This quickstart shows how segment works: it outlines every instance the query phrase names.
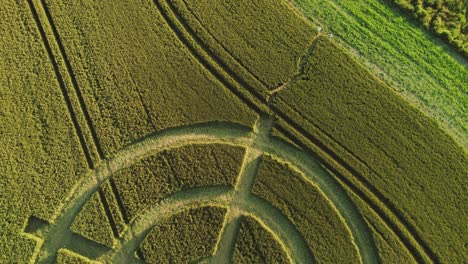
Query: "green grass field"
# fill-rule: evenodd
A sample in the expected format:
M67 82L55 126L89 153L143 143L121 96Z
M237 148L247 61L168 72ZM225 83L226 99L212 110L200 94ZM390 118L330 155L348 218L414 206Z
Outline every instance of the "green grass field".
M404 13L399 11L392 5L387 5L394 0L374 0L366 1L332 0L323 1L309 0L294 0L295 5L302 10L311 21L337 37L337 41L345 46L376 75L388 84L425 113L435 120L467 149L468 145L468 119L466 115L468 78L468 61L454 51L442 41L438 39L414 22Z
M0 8L0 263L463 263L465 256L465 232L467 153L450 131L463 132L466 73L466 65L421 32L404 48L391 43L380 68L394 81L383 82L369 66L376 53L362 53L358 60L347 48L371 48L387 40L371 35L357 39L345 34L357 34L334 25L336 20L359 29L374 30L371 26L356 23L349 11L365 8L385 15L374 18L398 24L406 30L414 30L412 22L402 19L396 22L388 17L390 11L378 1L355 3L343 1L349 9L345 21L335 12L338 5L328 1L315 5L324 7L316 15L303 1L304 14L287 0L233 1L144 0L134 1L6 0ZM425 103L438 112L435 116L421 110L422 103L413 103L394 90L403 89L395 83L416 85L408 91L417 95L426 87ZM401 35L389 27L388 38L398 39ZM390 71L403 72L407 74L396 80ZM317 30L316 20L326 25L326 30ZM410 62L407 70L395 62L401 59L401 63ZM450 123L455 130L447 130L439 125ZM326 36L331 32L338 34L340 39ZM397 52L405 52L405 62Z

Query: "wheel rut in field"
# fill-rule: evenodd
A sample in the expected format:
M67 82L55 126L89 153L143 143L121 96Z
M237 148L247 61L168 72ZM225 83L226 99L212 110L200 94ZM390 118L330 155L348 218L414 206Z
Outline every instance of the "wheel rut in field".
M30 9L49 58L51 62L72 122L88 165L90 170L94 170L99 160L104 160L105 156L88 110L82 93L80 89L64 46L52 16L45 0L27 0ZM112 197L106 197L105 191L99 190L98 194L105 211L106 216L110 224L114 238L119 238L120 234L117 228L118 214L122 217L125 224L129 223L129 220L114 181L110 178L109 183ZM118 212L114 212L109 203L114 200L117 204ZM85 137L83 132L92 136L90 138ZM59 60L65 64L60 66ZM55 42L56 48L51 48ZM71 100L74 95L77 100ZM49 29L46 32L45 28Z
M189 33L196 38L197 45L201 46L208 55L218 64L222 65L223 69L231 75L237 75L233 69L232 72L229 66L232 63L238 64L240 69L245 70L246 75L251 77L249 81L239 77L235 79L244 86L254 90L253 86L265 87L269 86L255 74L245 65L241 61L236 59L234 54L226 47L213 35L209 31L203 24L199 16L197 16L189 6L186 0L181 0L180 4L185 10L185 14L190 16L190 19L197 22L195 24L198 28L193 27L194 25L189 25L184 21L188 18L182 18L182 11L171 2L167 3L170 5L172 12L181 18L180 22ZM202 39L204 37L208 37L221 48L224 56L216 55ZM255 96L260 100L263 97L258 92ZM207 32L202 36L198 36L195 32L201 34ZM250 81L254 81L253 85Z

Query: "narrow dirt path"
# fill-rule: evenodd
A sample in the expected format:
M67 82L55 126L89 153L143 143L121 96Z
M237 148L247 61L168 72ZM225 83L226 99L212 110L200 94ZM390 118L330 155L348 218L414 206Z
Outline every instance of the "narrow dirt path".
M289 81L285 83L270 91L270 97L269 101L270 105L273 97L274 98L278 92L279 92L294 84L297 81L303 76L305 75L305 68L307 65L307 61L312 54L315 49L317 42L322 35L322 31L319 31L315 37L311 40L311 43L305 54L302 56L297 67L297 72L291 77Z

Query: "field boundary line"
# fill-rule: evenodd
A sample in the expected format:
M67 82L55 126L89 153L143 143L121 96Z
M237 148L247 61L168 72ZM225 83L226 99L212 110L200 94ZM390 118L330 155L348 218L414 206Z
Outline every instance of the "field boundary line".
M431 63L424 63L425 68L424 72L426 76L430 78L437 83L441 87L443 87L448 84L442 82L444 81L437 75L433 73L437 71ZM366 22L364 21L353 14L349 10L345 10L340 4L333 0L327 0L327 2L334 6L335 10L336 10L346 16L351 20L361 20L360 22ZM406 52L406 50L403 50L404 57L414 65L420 64ZM431 37L431 41L435 41L439 37L430 36L433 35L427 32L422 33L427 37ZM368 35L375 35L377 34L363 27ZM456 58L450 53L450 57L459 63L458 58ZM446 44L441 44L448 47L450 46ZM467 66L465 61L464 66ZM389 47L394 48L393 45ZM362 23L360 23L361 28ZM341 40L345 42L344 39ZM393 7L390 9L394 9ZM352 45L346 44L350 46Z
M444 119L452 119L450 110L446 109L442 111L437 110L433 106L425 104L420 94L414 91L419 90L420 86L411 85L409 80L400 78L395 74L390 74L391 68L389 65L382 67L375 63L376 59L371 60L367 58L347 40L340 36L339 32L335 32L338 36L336 40L340 47L352 54L353 59L363 64L368 71L375 76L384 75L378 79L383 82L406 100L415 105L415 107L425 115L435 120L450 137L452 137L458 146L466 150L467 146L467 137L463 132L463 128L459 121L448 122ZM403 60L404 64L414 67L422 64L426 68L419 73L425 76L425 80L431 88L440 87L459 87L464 85L451 78L445 78L440 75L435 76L436 69L431 64L427 64L423 59L418 63L417 59L421 57L420 53L409 54L406 52L399 58ZM417 38L425 36L424 39L428 38L435 45L431 48L438 47L445 50L448 54L448 59L453 63L458 64L466 68L468 65L468 60L465 59L448 45L433 35L429 32L420 31L419 26L410 21L407 21L412 24L411 28L423 34ZM401 49L394 45L392 41L379 38L379 46L385 49L385 53L392 54L398 53ZM337 7L331 7L334 11L347 17L348 22L355 22L360 18L347 9L338 11ZM363 28L362 24L354 23L361 35L372 36L379 35L378 32ZM382 4L376 4L377 1L367 1L371 6L377 8L372 10L380 15L385 16L382 9ZM323 24L324 19L312 19L306 7L303 13L309 21L314 24ZM298 1L289 0L296 9L300 9ZM393 7L389 7L389 11L396 14L401 13L401 10L397 10ZM337 0L328 0L333 5L338 5L342 9L343 4L333 3ZM409 74L415 75L414 72L405 72ZM407 88L402 89L402 85ZM404 74L404 71L398 75Z
M179 19L179 21L183 27L202 49L216 62L221 64L221 69L228 75L235 75L233 79L237 81L241 89L245 89L253 94L263 103L267 104L270 108L275 106L270 104L271 102L278 91L277 89L281 90L286 88L291 83L297 81L300 76L304 74L304 68L307 63L306 61L310 56L315 48L318 40L322 37L322 34L318 33L312 40L310 45L305 55L302 56L299 62L298 68L298 72L291 77L289 82L287 82L277 87L275 90L269 91L269 99L266 99L255 91L255 89L244 80L242 80L242 77L234 73L229 68L226 64L222 62L222 59L213 54L195 34L185 22ZM346 152L348 152L360 162L364 164L367 167L372 170L370 167L357 157L345 147L340 145ZM323 131L313 123L311 124L313 125L329 138L336 144L339 145L331 136ZM274 109L274 113L280 114L280 118L285 119L283 114L278 108ZM171 2L166 0L168 2L168 6L171 6L171 10L180 18L181 14L175 13L173 5ZM231 59L235 60L239 65L243 67L240 63L236 61L235 57L231 57ZM264 90L268 91L268 89L265 85ZM248 73L249 73L248 69L243 69ZM255 75L251 75L251 77L256 78ZM261 81L257 79L257 82L261 83ZM219 42L218 45L222 46ZM181 1L185 3L185 0ZM306 121L313 122L308 120Z
M405 242L401 241L406 245L410 245L415 242L422 248L424 254L434 262L437 262L435 255L426 243L415 230L415 228L406 221L405 221L400 213L393 204L389 204L389 199L379 192L378 195L370 199L378 199L386 208L385 212L379 209L380 213L377 213L381 218L383 214L393 214L395 219L399 221L401 226L403 226L413 239ZM318 143L319 148L328 153L330 157L338 157L337 154L332 151L322 143L308 133L303 133L304 129L301 128L294 122L289 118L281 111L277 108L273 107L274 112L279 115L279 117L289 124L295 130L302 134L309 141L315 145L317 141ZM410 250L413 256L420 261L421 261L425 258L419 253L418 246L410 246L414 250ZM377 189L367 181L361 186L367 188L367 192L374 193L371 191ZM356 180L360 181L364 178L360 174L356 176L357 171L354 169L350 170L352 171L346 170L353 175ZM345 150L346 148L337 143L331 136L328 137L337 145ZM378 175L374 170L361 161L361 163L375 174ZM191 46L189 41L182 41L193 50L197 49ZM222 73L212 73L213 66L209 71L215 76L222 75ZM360 159L348 151L346 151L358 161L360 161ZM361 189L362 187L356 187L351 190L360 190L359 193L363 193ZM392 223L389 227L399 229L395 223ZM265 104L265 99L260 96L259 101ZM301 146L310 150L310 147L301 143ZM334 159L334 161L342 165L339 160L342 160L341 158L338 160ZM400 230L394 230L395 233L404 233ZM197 42L197 36L190 36ZM172 24L171 29L175 26L174 22L167 22ZM180 29L173 29L180 32L177 34L182 34ZM348 163L346 163L344 168L350 167ZM170 1L166 1L167 5L171 6ZM158 5L160 1L154 0L154 2ZM177 20L181 20L180 15L179 17L175 16ZM165 19L170 19L166 13ZM334 168L328 162L328 167ZM375 205L370 207L375 211ZM315 127L317 127L315 123L310 123ZM385 218L390 219L389 215L384 217ZM184 23L180 22L184 29ZM340 178L346 178L342 174ZM400 240L404 237L398 236ZM230 71L223 72L229 74ZM368 199L363 199L363 201L368 201ZM207 54L212 54L211 52L207 52ZM240 93L237 90L235 94ZM336 170L333 170L337 173L340 173ZM241 87L245 89L242 85L241 81ZM349 182L348 180L343 183ZM189 27L186 24L185 27ZM208 49L205 46L204 49ZM235 77L239 78L241 77L237 76ZM325 149L321 148L325 146ZM315 153L317 152L313 151L311 152ZM221 69L223 69L221 64ZM189 35L190 31L188 31Z

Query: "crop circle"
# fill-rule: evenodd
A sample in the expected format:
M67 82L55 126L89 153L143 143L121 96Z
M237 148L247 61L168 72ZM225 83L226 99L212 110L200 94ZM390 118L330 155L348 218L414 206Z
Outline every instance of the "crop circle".
M372 263L376 258L376 251L372 244L370 232L362 217L339 184L313 157L300 149L279 139L270 136L272 122L271 118L261 118L253 130L233 123L209 123L173 128L154 133L123 149L103 163L91 173L80 181L58 211L47 231L35 257L34 263L53 263L57 253L70 231L71 225L87 201L100 189L101 185L115 173L131 166L137 161L162 151L193 144L224 144L244 147L246 150L243 164L235 187L230 189L213 186L209 186L185 190L172 194L161 203L149 208L137 216L129 225L119 241L99 259L110 260L114 263L125 263L136 261L135 251L157 222L162 210L170 215L197 205L212 205L222 207L234 206L239 215L252 215L271 233L282 240L281 243L291 261L295 263L314 263L313 252L307 251L307 242L302 239L297 229L280 210L251 194L249 188L256 182L253 168L262 155L270 155L302 172L310 183L315 185L331 202L350 230L363 263ZM230 199L237 200L229 204Z

